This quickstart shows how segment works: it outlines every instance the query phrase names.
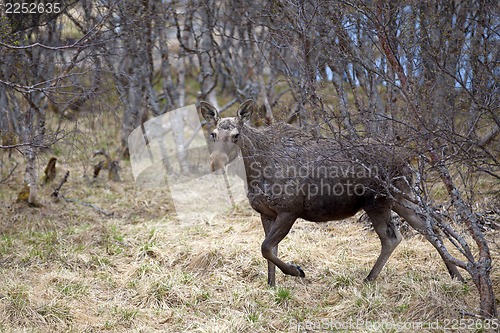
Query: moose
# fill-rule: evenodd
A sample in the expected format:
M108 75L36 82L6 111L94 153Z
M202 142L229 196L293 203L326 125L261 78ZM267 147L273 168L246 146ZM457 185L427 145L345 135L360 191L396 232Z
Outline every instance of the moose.
M223 168L240 154L245 167L247 196L252 208L260 214L265 234L265 238L261 246L262 255L268 261L268 286L275 286L275 269L276 265L284 274L300 277L306 277L300 266L283 262L278 256L278 244L289 232L298 217L313 222L324 222L344 219L352 216L362 209L366 212L381 243L381 253L365 280L372 281L377 277L402 238L400 232L391 220L391 211L395 212L414 228L431 240L425 230L427 225L419 216L411 197L411 176L404 158L399 156L397 151L382 145L361 144L357 146L331 138L315 137L289 124L279 122L263 128L255 128L246 123L254 109L253 100L247 100L239 106L235 117L220 118L217 109L206 101L199 102L199 111L207 122L214 128L211 134L212 144L210 159L210 168L214 172ZM447 260L441 248L431 241L443 259L452 278L462 279L457 267ZM364 150L372 153L363 155Z

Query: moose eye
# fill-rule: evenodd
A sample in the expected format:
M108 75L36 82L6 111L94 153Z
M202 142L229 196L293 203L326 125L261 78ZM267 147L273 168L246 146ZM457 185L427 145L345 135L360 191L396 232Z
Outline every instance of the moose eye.
M239 133L237 133L232 136L233 140L233 142L236 142L237 141L239 137Z
M211 134L211 138L215 141L216 137L216 133L212 132Z

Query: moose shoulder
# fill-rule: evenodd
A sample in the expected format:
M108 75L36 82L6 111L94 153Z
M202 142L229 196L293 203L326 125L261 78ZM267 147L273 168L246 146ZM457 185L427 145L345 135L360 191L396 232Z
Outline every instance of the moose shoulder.
M268 285L275 286L275 266L285 274L304 277L304 271L298 266L284 262L278 258L278 244L287 235L297 218L320 222L343 219L352 216L362 209L366 212L381 242L381 252L366 280L375 280L401 239L400 231L391 223L391 210L395 211L414 228L425 235L425 224L416 213L412 202L406 199L411 196L404 159L391 147L363 142L356 144L325 138L316 138L288 124L280 123L260 129L245 124L254 108L253 101L247 100L239 107L235 117L219 118L218 112L210 103L201 102L199 108L205 120L214 126L211 136L214 143L210 158L211 171L220 169L237 157L240 150L245 166L249 202L253 209L260 213L265 234L265 238L261 246L262 254L268 261ZM440 248L436 246L452 277L461 278L456 266L446 260Z

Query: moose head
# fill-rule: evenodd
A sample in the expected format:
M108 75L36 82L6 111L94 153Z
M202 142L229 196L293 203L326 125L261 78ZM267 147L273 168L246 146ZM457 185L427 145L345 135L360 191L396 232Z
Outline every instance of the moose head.
M245 122L249 119L254 108L254 104L253 100L248 100L241 104L236 113L236 117L220 118L218 110L211 104L205 101L200 102L199 108L202 115L207 122L214 128L210 135L212 142L211 146L212 150L210 157L210 168L212 172L219 170L232 161L238 156L239 149L244 139L240 134Z

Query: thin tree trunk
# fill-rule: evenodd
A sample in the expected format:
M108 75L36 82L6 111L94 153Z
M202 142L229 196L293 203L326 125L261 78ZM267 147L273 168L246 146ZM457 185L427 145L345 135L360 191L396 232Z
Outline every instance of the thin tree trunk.
M329 65L329 66L332 71L332 83L339 99L339 106L341 117L341 121L350 138L357 139L358 137L357 133L352 123L351 116L348 107L347 96L344 88L344 84L341 76L337 70L340 66Z
M212 62L212 52L213 48L211 20L213 20L211 10L213 6L209 0L205 0L199 9L201 17L201 36L198 37L197 41L198 51L198 55L200 66L199 82L201 91L199 96L201 100L207 100L218 109L219 107L215 95L215 73Z
M437 154L432 151L431 156L432 161L437 167L440 177L450 196L451 201L457 212L460 221L464 223L475 242L479 250L478 259L468 263L467 270L471 276L479 292L480 300L480 305L481 315L493 318L497 316L496 301L490 274L492 267L492 260L488 244L483 233L479 227L479 222L477 217L462 199L459 191L454 184L453 180L448 170Z

